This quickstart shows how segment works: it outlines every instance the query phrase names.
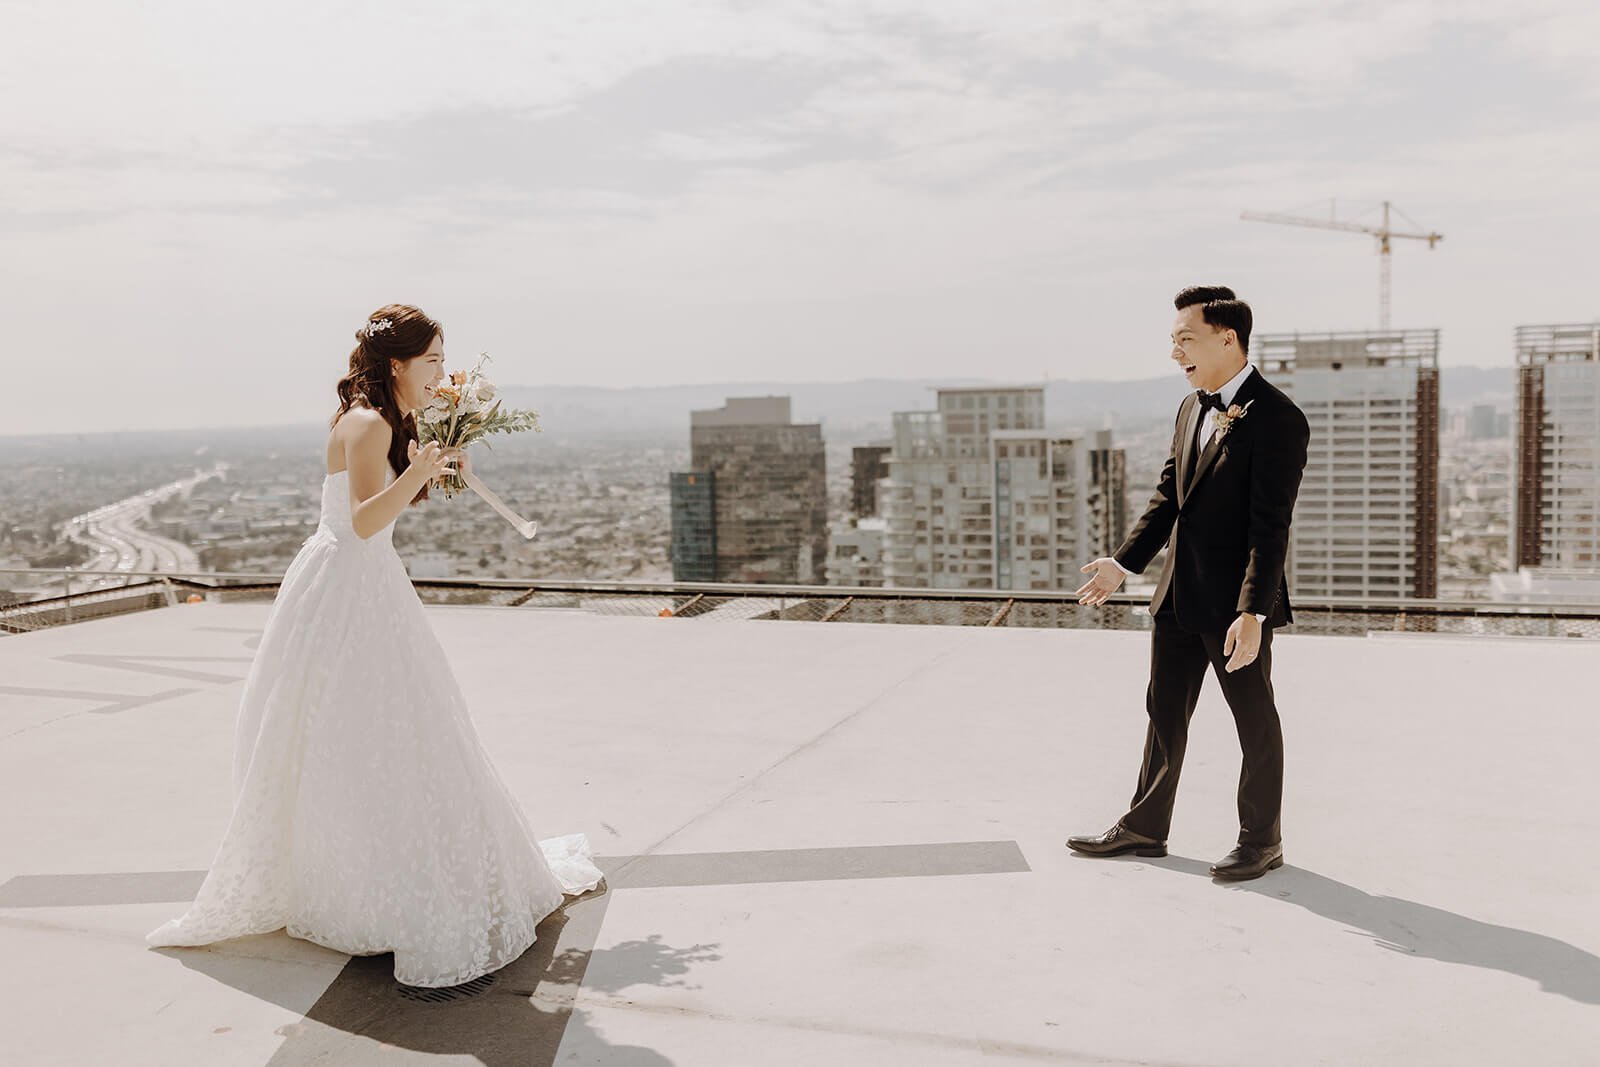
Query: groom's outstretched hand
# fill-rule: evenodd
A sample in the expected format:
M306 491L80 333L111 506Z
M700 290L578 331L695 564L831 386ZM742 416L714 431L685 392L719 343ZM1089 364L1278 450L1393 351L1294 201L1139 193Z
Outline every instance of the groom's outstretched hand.
M1226 664L1226 670L1231 673L1249 665L1255 661L1259 652L1262 633L1262 624L1253 614L1241 613L1229 628L1226 635L1223 652L1230 657Z
M1081 572L1091 574L1091 578L1076 590L1080 605L1099 606L1123 584L1126 574L1110 557L1103 557L1092 561L1080 568Z

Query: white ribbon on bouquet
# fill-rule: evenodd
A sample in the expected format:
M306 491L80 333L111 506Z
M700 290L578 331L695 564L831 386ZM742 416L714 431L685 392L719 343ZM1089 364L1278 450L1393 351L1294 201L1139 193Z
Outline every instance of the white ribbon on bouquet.
M478 495L513 526L526 539L534 539L538 529L538 522L525 519L510 509L494 491L490 489L474 473L466 473L462 475L463 482Z

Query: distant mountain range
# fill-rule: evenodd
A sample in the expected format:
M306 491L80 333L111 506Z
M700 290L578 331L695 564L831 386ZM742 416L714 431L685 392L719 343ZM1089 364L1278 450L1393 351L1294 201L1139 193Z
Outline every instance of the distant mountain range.
M829 436L859 437L887 433L894 412L933 409L937 388L991 384L982 378L903 380L870 379L843 383L756 382L617 389L575 386L506 386L503 391L509 405L537 408L548 431L574 435L679 432L687 439L690 411L720 407L729 396L788 395L793 401L793 418L799 422L822 422ZM1131 428L1170 418L1187 387L1181 376L1174 375L1127 381L1051 381L1044 384L1046 419L1051 427L1097 428L1107 424ZM1447 409L1487 403L1510 410L1513 392L1512 368L1459 367L1441 370L1441 399Z
M562 385L502 387L508 405L539 409L548 439L620 438L687 443L691 410L717 408L733 396L785 395L792 398L795 421L823 423L828 441L841 446L887 435L894 412L933 409L936 388L1000 383L976 378L902 380L870 379L839 383L752 382L654 387L610 388ZM1187 384L1175 374L1128 381L1042 381L1046 391L1046 420L1049 428L1095 429L1109 424L1122 430L1141 430L1171 419ZM164 431L127 431L115 434L78 433L7 438L17 442L63 444L63 437L94 449L96 440L115 436L120 442L200 442L219 430L237 445L259 440L262 447L279 444L285 430L296 440L315 429L318 441L326 424L277 427L222 427ZM1513 368L1446 367L1441 371L1442 401L1447 409L1487 403L1509 411L1512 405Z

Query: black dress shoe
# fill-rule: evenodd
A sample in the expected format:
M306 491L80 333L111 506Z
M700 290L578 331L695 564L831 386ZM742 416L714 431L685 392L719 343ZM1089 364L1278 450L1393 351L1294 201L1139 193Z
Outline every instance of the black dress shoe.
M1120 822L1107 831L1099 835L1070 837L1067 842L1068 847L1082 854L1099 857L1109 857L1131 852L1143 857L1165 857L1168 853L1166 842L1138 834L1125 828Z
M1259 878L1268 871L1284 866L1282 843L1269 846L1241 844L1210 868L1210 872L1215 878L1231 881L1241 881Z

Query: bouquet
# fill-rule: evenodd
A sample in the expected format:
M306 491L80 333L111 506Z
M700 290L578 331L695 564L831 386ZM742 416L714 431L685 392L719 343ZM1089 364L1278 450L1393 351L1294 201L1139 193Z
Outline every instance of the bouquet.
M434 387L427 403L414 414L420 446L436 441L445 450L461 450L492 435L528 431L541 432L538 413L534 410L505 408L497 397L497 388L482 370L489 356L484 352L470 370L453 372L449 380ZM516 515L474 475L458 473L441 476L435 483L448 499L469 487L528 538L535 536L537 525Z

